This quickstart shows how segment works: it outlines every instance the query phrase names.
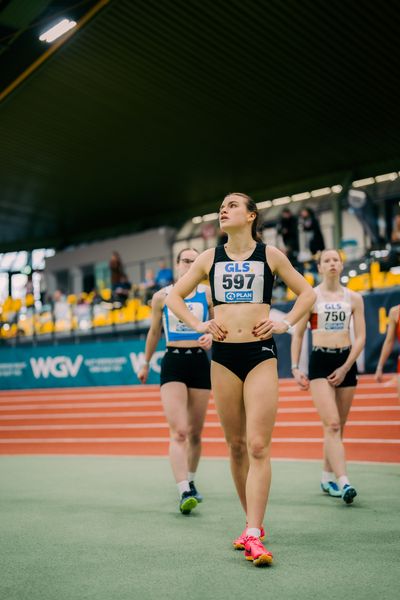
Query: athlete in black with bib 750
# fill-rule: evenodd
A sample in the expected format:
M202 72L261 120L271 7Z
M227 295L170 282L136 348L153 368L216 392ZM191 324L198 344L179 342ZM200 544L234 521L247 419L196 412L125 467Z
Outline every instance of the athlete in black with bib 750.
M313 306L315 295L308 283L293 267L282 252L259 241L257 233L258 211L255 202L246 194L232 193L224 199L219 212L220 228L229 236L226 244L203 252L184 276L178 281L167 298L167 304L178 317L200 333L210 332L213 336L211 376L215 401L230 453L231 468L238 495L246 515L246 529L234 542L234 548L245 549L245 557L257 566L272 563L272 554L260 543L264 533L263 521L268 499L271 478L270 455L271 436L275 421L278 398L278 382L276 348L272 335L285 333ZM184 299L205 277L209 276L215 315L214 319L202 323L186 308ZM298 297L286 320L273 322L269 318L272 288L275 275L280 277Z

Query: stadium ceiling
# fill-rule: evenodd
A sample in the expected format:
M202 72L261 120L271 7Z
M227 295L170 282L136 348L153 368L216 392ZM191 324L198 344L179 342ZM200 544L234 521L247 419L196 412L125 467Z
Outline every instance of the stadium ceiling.
M226 191L247 191L260 200L308 189L400 169L400 130L398 84L400 10L397 1L355 0L161 0L105 0L99 1L4 0L0 5L0 251L55 245L60 247L86 239L164 224L177 225L190 216L215 210ZM75 19L79 25L59 47L51 47L37 39L45 26L64 16Z

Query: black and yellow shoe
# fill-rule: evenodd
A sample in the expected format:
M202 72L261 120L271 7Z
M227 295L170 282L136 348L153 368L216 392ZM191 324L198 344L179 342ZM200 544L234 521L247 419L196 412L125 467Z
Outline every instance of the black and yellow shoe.
M179 504L180 512L183 514L190 514L191 511L196 507L198 503L197 499L193 496L192 491L185 491L187 492L183 492L180 501L180 506Z

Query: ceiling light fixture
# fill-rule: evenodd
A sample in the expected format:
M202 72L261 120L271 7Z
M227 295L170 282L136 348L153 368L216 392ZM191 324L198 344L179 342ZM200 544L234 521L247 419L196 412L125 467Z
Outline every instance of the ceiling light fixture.
M217 213L211 213L203 216L203 221L210 221L217 220L219 216L219 214Z
M266 208L270 208L272 205L272 201L268 200L264 201L256 203L257 208L260 210Z
M274 199L272 202L272 203L274 206L278 206L287 204L291 202L291 200L290 196L285 196L287 197L282 197Z
M311 196L314 197L318 197L326 195L329 195L331 192L331 188L329 187L325 187L323 188L322 188L311 191Z
M40 41L44 41L48 43L52 42L76 26L77 24L76 22L65 18L55 25L48 30L43 33L39 38Z
M397 173L393 172L389 173L388 173L381 175L376 176L375 179L376 182L379 183L387 181L394 181L398 177Z
M303 200L307 200L311 198L311 194L308 192L305 192L293 195L292 194L292 198L293 202L301 201Z
M352 182L352 186L356 188L365 186L370 185L375 183L375 179L372 177L368 177L368 178L357 180Z

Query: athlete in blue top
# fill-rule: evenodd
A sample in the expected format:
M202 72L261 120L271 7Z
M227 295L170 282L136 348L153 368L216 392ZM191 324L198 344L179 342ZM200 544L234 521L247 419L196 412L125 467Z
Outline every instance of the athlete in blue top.
M211 347L212 339L211 334L201 334L178 319L166 305L165 301L172 288L172 284L155 293L152 300L152 316L151 325L146 339L145 362L138 375L141 382L145 383L148 376L150 361L161 335L161 324L165 333L167 349L161 364L161 399L170 430L170 440L169 455L172 468L178 488L180 499L179 506L183 514L189 514L202 499L195 486L194 480L201 453L201 435L210 394L210 364L205 351ZM185 299L185 303L191 313L201 322L207 321L212 314L210 288L200 283L193 292ZM187 272L199 254L196 250L188 248L180 251L177 260L177 271L178 279Z
M189 271L176 284L168 296L167 304L179 318L200 333L209 332L213 334L211 375L214 397L229 449L233 477L239 497L246 515L247 528L234 542L235 548L245 549L245 558L258 567L272 562L272 554L261 544L263 520L268 498L271 477L270 462L270 447L278 400L278 381L276 347L271 335L284 333L309 311L314 302L315 295L308 283L292 266L283 253L273 247L267 246L258 240L257 231L258 210L254 201L245 194L231 193L224 199L219 212L220 227L228 236L227 244L202 252ZM187 309L184 299L207 274L210 280L215 317L204 323ZM269 319L272 286L276 274L299 296L286 321L275 322Z

